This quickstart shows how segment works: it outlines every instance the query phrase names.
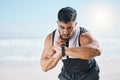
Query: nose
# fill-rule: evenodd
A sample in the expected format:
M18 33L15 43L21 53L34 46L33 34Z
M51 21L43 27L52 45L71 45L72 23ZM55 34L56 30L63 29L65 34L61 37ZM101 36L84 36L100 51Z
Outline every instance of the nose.
M68 34L69 32L66 28L64 31L64 34Z

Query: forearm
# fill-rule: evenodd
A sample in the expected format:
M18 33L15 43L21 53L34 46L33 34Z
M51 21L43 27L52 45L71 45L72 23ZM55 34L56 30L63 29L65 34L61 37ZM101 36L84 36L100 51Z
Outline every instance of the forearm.
M48 59L42 59L41 62L41 66L42 70L46 72L47 71L55 67L60 59L61 58L52 58L52 57Z
M60 59L59 58L55 58L51 64L50 62L50 66L49 64L46 70L47 70L47 71L55 67L58 63Z
M89 59L94 57L100 55L100 50L98 48L91 46L82 46L82 47L68 48L67 47L65 51L66 55L71 56L82 59Z

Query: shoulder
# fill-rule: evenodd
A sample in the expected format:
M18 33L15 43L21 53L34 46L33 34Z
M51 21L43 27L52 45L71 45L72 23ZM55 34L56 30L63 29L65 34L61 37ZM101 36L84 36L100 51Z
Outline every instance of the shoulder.
M89 31L87 29L83 27L79 27L80 29L80 33L84 33Z
M45 45L51 45L52 47L54 37L55 35L56 30L54 30L54 31L47 35L46 39L45 40Z
M93 43L97 43L97 41L92 35L89 31L84 28L81 29L84 31L81 32L80 37L80 43L81 45L85 45Z
M51 33L49 34L48 34L45 40L45 45L49 45L52 44L52 33Z

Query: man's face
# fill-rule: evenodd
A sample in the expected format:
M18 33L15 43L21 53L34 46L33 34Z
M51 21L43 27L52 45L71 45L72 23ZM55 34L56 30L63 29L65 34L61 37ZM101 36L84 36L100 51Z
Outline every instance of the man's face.
M60 21L56 22L58 23L58 31L59 29L60 37L65 40L71 39L70 38L70 37L72 34L75 28L77 23L75 22L77 21L73 21L66 23Z

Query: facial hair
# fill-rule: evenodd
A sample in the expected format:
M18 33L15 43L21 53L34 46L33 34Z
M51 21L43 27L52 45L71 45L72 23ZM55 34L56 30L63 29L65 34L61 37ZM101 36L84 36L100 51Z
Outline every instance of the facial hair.
M58 31L61 39L67 41L71 38L69 38L65 39L65 37L64 39L59 31Z

